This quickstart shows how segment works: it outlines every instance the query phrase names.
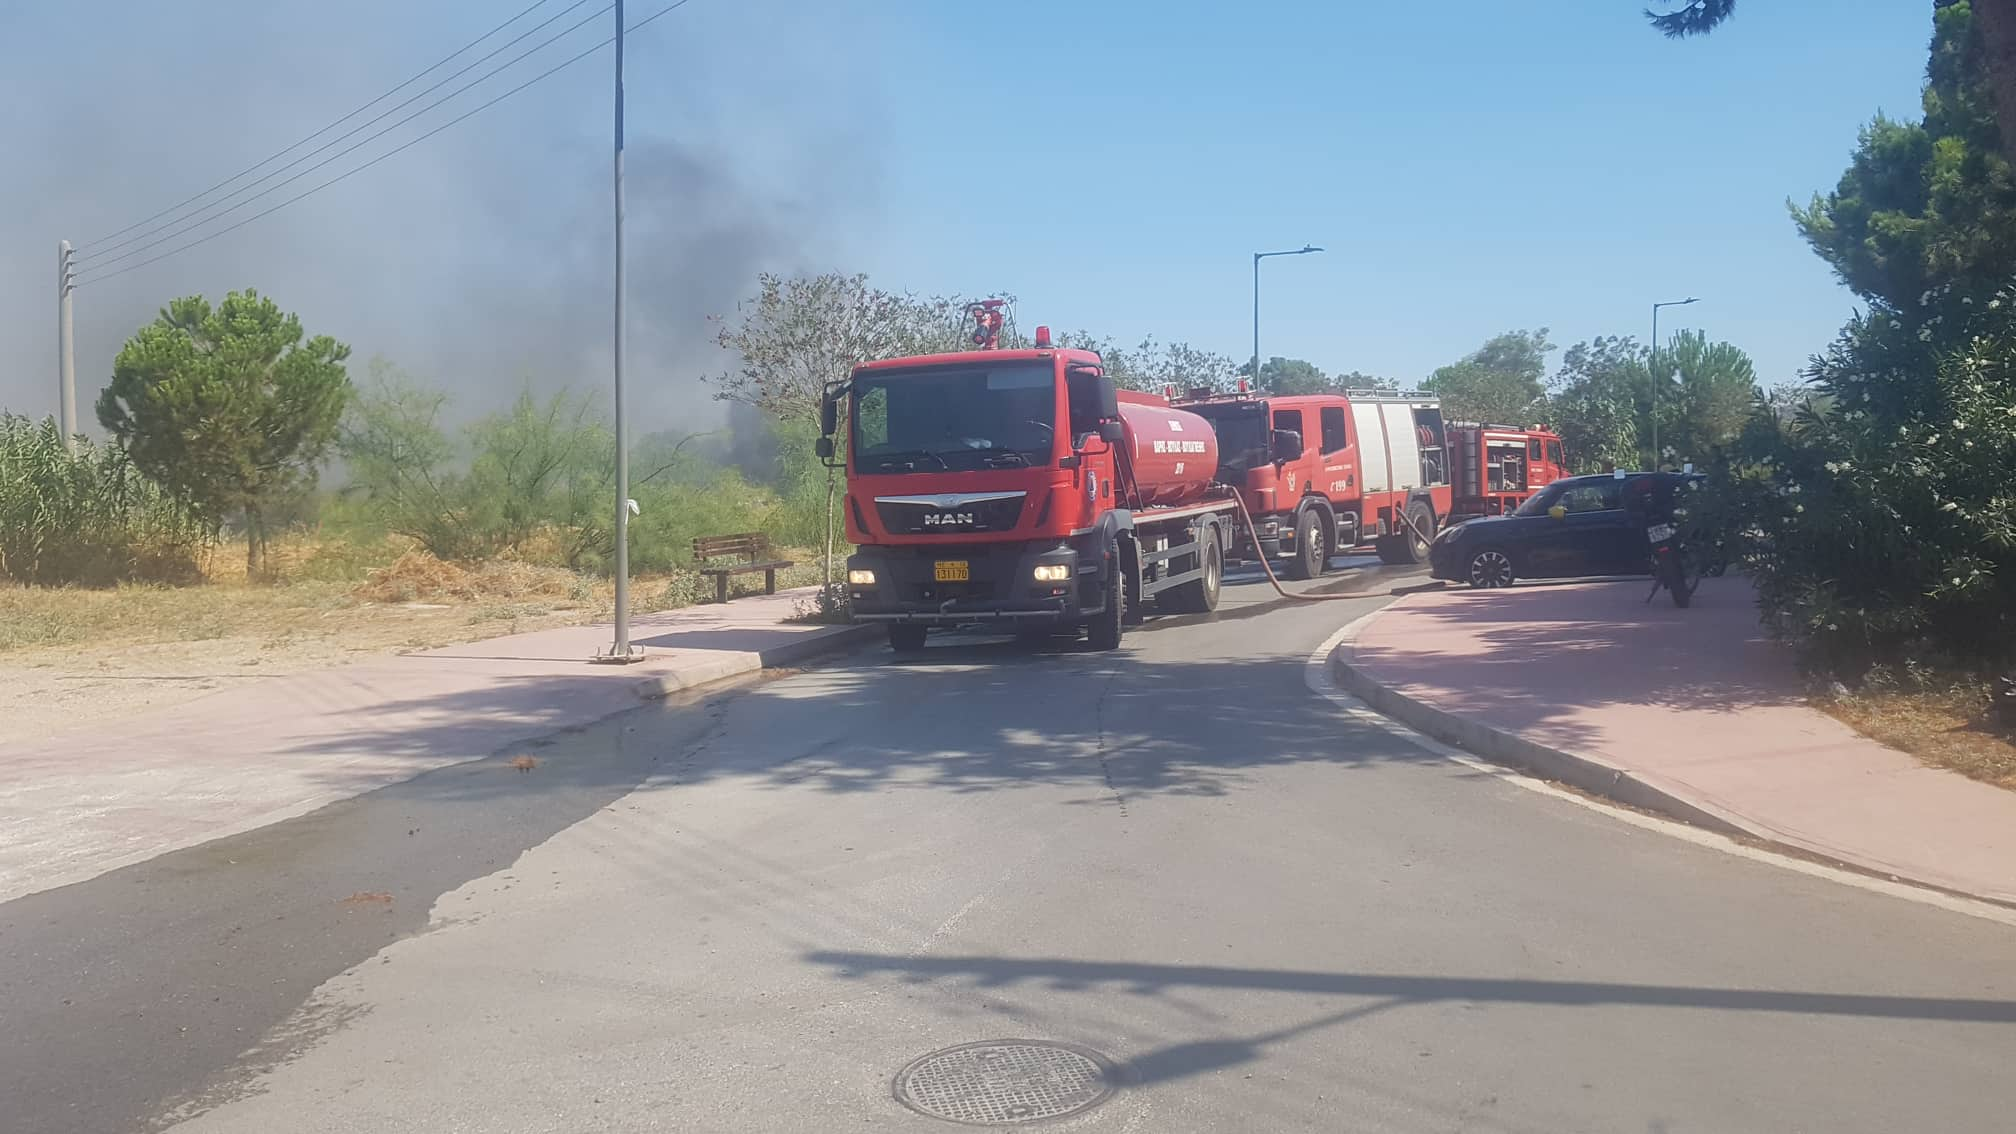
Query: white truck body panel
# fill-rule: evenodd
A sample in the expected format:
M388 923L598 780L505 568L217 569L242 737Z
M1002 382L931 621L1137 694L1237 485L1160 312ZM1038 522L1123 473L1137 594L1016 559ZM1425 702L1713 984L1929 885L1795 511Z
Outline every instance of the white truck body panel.
M1388 491L1391 487L1391 470L1386 438L1381 419L1382 408L1381 403L1353 401L1349 404L1358 446L1361 491L1368 493ZM1411 437L1411 426L1407 432Z
M1387 444L1391 473L1388 486L1404 490L1418 487L1422 468L1420 447L1412 404L1401 402L1384 402L1378 407L1385 418Z

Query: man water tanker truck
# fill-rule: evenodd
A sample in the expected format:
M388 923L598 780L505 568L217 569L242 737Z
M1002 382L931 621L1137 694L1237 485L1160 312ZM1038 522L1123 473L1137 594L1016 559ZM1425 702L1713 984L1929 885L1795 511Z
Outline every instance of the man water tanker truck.
M1369 541L1391 560L1419 559L1450 507L1450 487L1434 461L1445 445L1438 402L1426 395L1172 400L1118 388L1096 352L1055 347L1042 327L1030 349L999 349L1000 305L975 304L977 350L867 362L827 393L818 451L829 462L844 448L846 536L859 550L848 559L847 584L854 621L886 624L894 649L920 649L930 627L979 624L1035 634L1084 627L1094 649L1116 649L1127 626L1149 610L1203 612L1217 607L1225 564L1234 555L1288 555L1297 575L1321 573L1331 552ZM1241 519L1242 497L1259 530Z

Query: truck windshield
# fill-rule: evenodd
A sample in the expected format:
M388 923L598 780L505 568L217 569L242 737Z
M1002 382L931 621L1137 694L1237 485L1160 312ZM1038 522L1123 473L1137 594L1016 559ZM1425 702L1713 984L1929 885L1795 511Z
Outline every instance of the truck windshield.
M1047 361L989 367L954 367L874 372L857 376L853 383L852 434L856 467L864 472L893 473L1030 466L1050 463L1057 412L1054 369Z
M1182 408L1210 420L1219 446L1221 472L1243 471L1268 463L1270 459L1270 426L1266 402L1253 401L1194 404Z

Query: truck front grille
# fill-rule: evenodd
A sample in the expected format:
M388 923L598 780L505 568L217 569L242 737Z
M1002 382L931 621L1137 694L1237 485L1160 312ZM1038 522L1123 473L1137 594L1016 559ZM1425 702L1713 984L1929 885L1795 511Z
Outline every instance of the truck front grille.
M948 494L936 497L878 497L875 502L878 516L890 534L950 534L1011 531L1017 525L1026 502L1026 492L988 494Z

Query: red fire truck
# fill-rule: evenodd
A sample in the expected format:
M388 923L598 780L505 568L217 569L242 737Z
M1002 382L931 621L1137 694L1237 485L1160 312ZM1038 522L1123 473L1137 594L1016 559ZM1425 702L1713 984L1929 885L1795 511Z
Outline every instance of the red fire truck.
M1508 513L1555 479L1569 475L1560 437L1538 424L1525 428L1501 425L1452 423L1447 430L1455 490L1452 523L1482 516Z
M1220 480L1238 489L1255 524L1258 547L1241 533L1240 556L1285 556L1288 575L1303 580L1325 573L1334 553L1367 546L1389 564L1424 562L1431 539L1453 510L1445 428L1435 395L1391 390L1353 390L1315 395L1261 396L1242 391L1230 395L1197 390L1174 404L1211 421L1221 443Z
M1047 328L1038 328L1033 349L998 349L999 309L981 307L975 351L893 359L863 364L825 400L819 452L831 461L843 403L845 407L846 535L859 549L848 561L848 584L854 620L887 623L891 645L904 652L922 647L928 627L979 623L1038 633L1085 626L1094 649L1112 649L1150 601L1163 610L1206 611L1216 608L1238 504L1229 494L1213 491L1219 448L1209 423L1154 396L1118 390L1095 352L1053 348Z

